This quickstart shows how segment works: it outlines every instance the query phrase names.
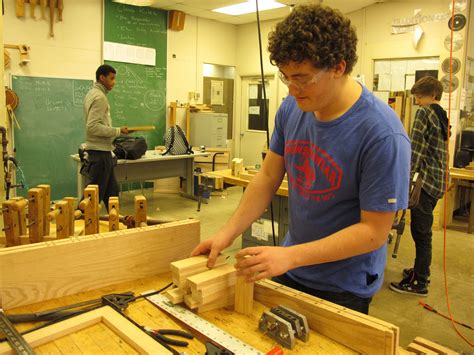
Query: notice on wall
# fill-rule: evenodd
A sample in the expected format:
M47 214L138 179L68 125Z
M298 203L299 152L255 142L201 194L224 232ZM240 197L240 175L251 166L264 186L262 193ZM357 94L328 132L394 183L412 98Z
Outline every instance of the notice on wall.
M210 104L213 105L222 105L224 104L223 99L223 90L224 82L219 80L211 80L211 100Z
M392 74L379 74L378 89L378 91L390 91L391 89Z
M104 54L104 60L138 64L156 66L156 51L154 48L150 48L138 46L124 44L105 41L103 46Z

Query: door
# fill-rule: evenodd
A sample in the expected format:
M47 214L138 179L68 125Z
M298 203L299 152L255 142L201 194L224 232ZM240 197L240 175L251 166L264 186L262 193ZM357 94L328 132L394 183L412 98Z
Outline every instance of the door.
M266 125L267 119L263 115L263 108L264 104L263 95L263 86L260 77L242 77L242 114L240 122L240 144L239 157L243 159L244 166L253 166L262 164L262 151L267 150L266 133ZM267 110L270 138L273 131L275 115L277 108L277 91L275 81L273 76L269 76L265 78L265 85L267 104Z

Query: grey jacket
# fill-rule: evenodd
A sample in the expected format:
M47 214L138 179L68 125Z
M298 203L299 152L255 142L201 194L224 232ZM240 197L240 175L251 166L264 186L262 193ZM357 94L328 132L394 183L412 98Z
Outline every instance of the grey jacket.
M86 149L90 150L111 151L114 149L112 142L114 138L120 135L120 128L112 127L112 122L110 112L110 107L106 95L108 91L102 83L95 82L91 90L86 95L84 101L84 107L86 131Z

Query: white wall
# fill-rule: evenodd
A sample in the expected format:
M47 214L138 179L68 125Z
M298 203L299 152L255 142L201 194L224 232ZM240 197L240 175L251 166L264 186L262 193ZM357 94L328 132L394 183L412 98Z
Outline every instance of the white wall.
M30 46L30 56L31 62L25 66L18 66L18 54L11 51L12 57L12 67L7 73L12 74L66 78L94 79L96 69L101 63L102 21L102 2L95 0L83 0L79 1L66 1L62 22L55 22L54 27L54 37L49 37L49 12L47 16L48 20L41 19L39 4L36 8L36 20L31 18L29 12L29 5L25 5L26 13L24 18L16 18L14 1L5 1L5 12L3 28L4 34L4 42L14 44L26 44Z
M10 51L12 58L12 67L3 76L9 85L10 75L19 75L91 79L95 79L95 71L102 62L103 14L102 1L94 0L66 1L63 15L64 21L55 23L54 29L55 37L49 37L49 20L41 20L39 4L36 9L36 20L29 17L29 5L26 5L26 18L16 18L14 1L6 1L3 29L4 35L4 43L25 44L30 46L30 63L26 66L18 66L18 52ZM182 32L168 31L168 39L167 104L172 100L187 102L189 91L200 92L202 101L202 63L210 63L231 66L236 66L236 25L227 24L186 15L185 28ZM183 124L184 111L178 110L178 123Z
M168 62L167 85L167 102L177 100L180 102L189 102L188 93L192 91L200 93L200 98L197 102L202 103L203 75L203 63L217 64L225 66L235 66L237 62L236 58L237 46L235 45L237 37L237 26L192 16L186 16L184 30L179 32L168 30ZM184 127L184 111L178 110L177 115L177 123Z

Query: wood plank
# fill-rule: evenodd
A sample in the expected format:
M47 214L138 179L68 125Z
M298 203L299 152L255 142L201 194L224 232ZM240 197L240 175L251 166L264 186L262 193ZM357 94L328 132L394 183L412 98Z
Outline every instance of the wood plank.
M270 307L274 307L278 305L285 305L306 316L308 321L310 328L350 348L362 353L369 354L395 354L398 350L398 342L396 345L396 335L393 328L398 328L394 326L389 327L385 322L381 324L375 321L375 318L345 308L332 303L287 287L278 284L269 280L263 280L255 283L255 289L254 298Z
M237 276L235 288L235 295L234 310L239 313L246 314L244 315L249 315L252 313L253 307L254 282L247 282L245 276Z
M33 348L60 338L95 324L104 323L125 341L141 354L169 354L170 352L126 319L111 308L106 306L54 324L25 335L24 338ZM6 342L0 345L0 355L9 355L15 353ZM66 351L78 352L79 348L71 340L71 338L66 338L68 342ZM65 347L65 341L60 344Z
M193 275L209 270L207 266L208 256L206 255L200 255L176 261L171 263L170 266L173 282L178 287L186 289L187 287L187 278ZM226 257L222 254L217 257L214 267L215 268L220 266L226 264Z
M9 270L8 273L0 273L0 299L5 310L19 306L29 304L127 281L138 279L168 271L170 262L185 258L199 242L199 221L192 219L141 228L137 228L88 236L72 237L67 239L21 246L0 250L0 270Z
M436 355L440 353L436 352L424 347L424 346L415 343L411 343L407 346L407 350L414 352L415 354L426 355Z
M44 230L43 235L46 236L50 234L50 224L46 217L49 212L50 212L51 206L51 189L50 185L46 184L42 184L37 186L37 188L40 188L43 192L43 216L42 218L44 222L43 226Z
M418 344L439 354L448 355L459 355L459 353L453 350L443 346L437 343L421 337L416 337L413 341L413 343Z
M208 286L212 286L219 282L227 282L229 286L235 285L236 270L234 266L226 264L222 266L213 268L213 269L188 277L187 280L192 290L198 290L203 287Z

